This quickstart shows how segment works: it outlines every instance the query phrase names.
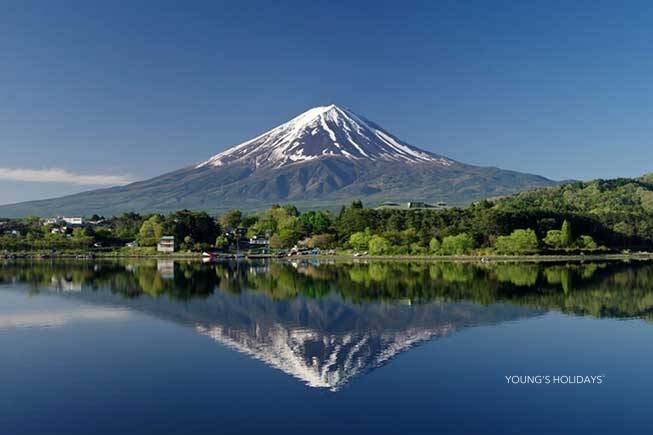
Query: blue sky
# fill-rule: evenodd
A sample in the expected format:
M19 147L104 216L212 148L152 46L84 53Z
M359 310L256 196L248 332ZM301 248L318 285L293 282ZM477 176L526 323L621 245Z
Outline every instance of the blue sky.
M541 174L556 179L637 176L653 168L653 2L550 1L534 2L444 2L320 1L302 2L134 1L130 2L42 1L2 1L0 30L0 203L48 197L151 176L201 161L229 146L251 138L313 106L336 103L368 117L411 144L466 162Z

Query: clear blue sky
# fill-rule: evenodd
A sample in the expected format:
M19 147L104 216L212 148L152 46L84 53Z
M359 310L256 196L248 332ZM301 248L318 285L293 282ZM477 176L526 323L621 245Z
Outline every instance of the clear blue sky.
M555 179L636 176L653 168L653 2L552 1L412 2L351 1L251 2L150 1L110 2L4 0L0 20L0 203L46 197L85 189L117 180L146 178L205 159L223 149L260 133L315 105L338 103L370 118L409 143L472 164L489 165L541 174Z

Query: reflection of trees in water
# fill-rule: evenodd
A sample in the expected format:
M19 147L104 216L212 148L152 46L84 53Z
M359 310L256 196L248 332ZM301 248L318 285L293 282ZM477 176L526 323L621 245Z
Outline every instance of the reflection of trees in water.
M174 263L172 274L161 274L156 261L146 260L137 262L105 261L94 262L86 261L65 261L47 262L43 261L25 262L10 262L0 265L0 283L18 282L28 284L33 292L38 292L44 289L59 289L57 283L73 282L89 289L109 287L112 292L131 298L145 294L155 297L165 295L178 299L186 299L208 296L215 290L217 279L215 273L198 263Z
M406 301L413 303L437 300L444 301L470 300L485 305L500 302L556 309L566 312L597 316L653 318L653 266L645 263L529 264L489 264L406 262L333 263L327 264L272 262L222 263L207 265L196 262L159 263L155 260L138 261L106 261L8 262L0 265L0 283L22 282L28 284L36 292L43 288L66 289L70 283L89 289L107 287L113 292L131 298L147 295L153 297L167 297L184 300L205 297L218 290L236 294L246 290L260 291L276 301L300 296L317 298L333 293L354 303L380 300L389 302Z

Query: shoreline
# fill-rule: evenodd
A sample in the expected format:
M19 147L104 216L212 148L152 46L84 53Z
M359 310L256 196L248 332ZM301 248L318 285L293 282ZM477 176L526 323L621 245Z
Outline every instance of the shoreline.
M648 253L644 254L619 254L559 255L487 255L483 256L473 255L451 256L403 256L399 255L383 256L361 256L357 257L351 256L316 256L321 259L330 258L362 260L401 261L415 261L438 262L442 261L457 262L482 263L519 262L529 262L533 263L546 262L561 262L570 261L574 262L593 261L616 261L637 260L642 261L653 260L653 253Z
M653 253L622 253L551 255L547 254L537 255L470 255L448 256L413 255L384 255L380 256L364 255L356 256L349 254L321 255L300 255L277 257L272 255L267 257L259 256L251 258L245 256L242 260L254 260L258 259L284 261L304 260L365 261L406 261L439 262L495 263L510 262L534 263L547 262L573 262L596 261L649 261L653 260ZM88 260L135 259L175 260L201 261L205 258L199 253L148 254L124 253L106 253L98 252L47 254L22 252L14 254L4 255L0 259L9 260L21 259L44 260L69 259ZM223 258L216 261L232 261L237 260L232 258Z

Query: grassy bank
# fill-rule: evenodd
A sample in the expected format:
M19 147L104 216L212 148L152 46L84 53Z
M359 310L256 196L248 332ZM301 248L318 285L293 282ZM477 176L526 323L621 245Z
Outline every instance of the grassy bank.
M319 255L317 256L283 257L288 259L305 258L314 258L324 260L328 259L339 260L351 260L412 261L445 261L468 262L558 262L573 261L577 262L588 261L617 261L640 260L653 260L653 253L618 253L579 255L575 254L571 255L487 255L483 256L473 255L447 256L427 255L405 255L357 256L338 254L334 256L327 256Z
M563 254L498 255L493 254L487 255L476 254L470 255L356 255L349 251L340 251L333 255L299 255L279 257L280 260L314 259L346 261L357 260L404 261L446 261L469 262L525 262L602 261L653 260L653 252L605 252L581 254L577 253ZM34 258L38 259L57 258L100 258L104 259L135 258L200 260L203 256L198 252L186 252L164 253L157 252L155 248L121 248L114 250L70 250L53 252L49 251L23 251L7 253L0 257L9 258ZM278 258L272 255L273 260Z
M120 248L115 250L105 249L76 249L52 251L53 250L24 250L11 252L7 252L0 254L0 258L99 258L146 258L197 259L201 258L201 253L195 252L158 253L155 248Z

